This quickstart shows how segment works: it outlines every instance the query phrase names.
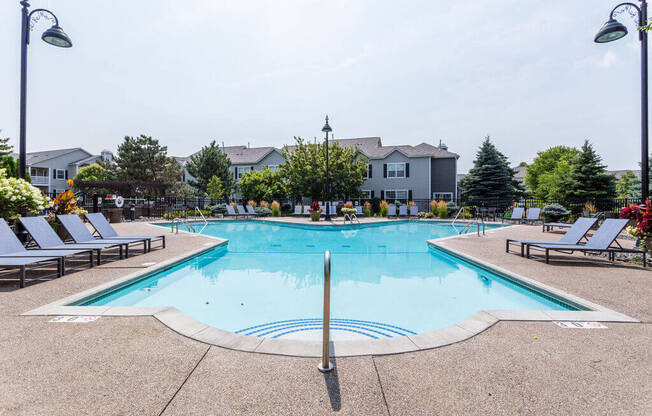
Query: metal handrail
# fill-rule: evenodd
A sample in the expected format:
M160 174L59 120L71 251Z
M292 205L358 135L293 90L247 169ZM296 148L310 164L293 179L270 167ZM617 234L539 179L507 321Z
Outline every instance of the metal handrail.
M459 215L464 212L465 208L463 207L461 207L458 211L455 217L454 218L453 223L452 221L451 225L455 225L455 223L458 219Z
M207 224L207 221L205 217L201 211L198 207L195 207L195 209L200 215L205 224Z
M360 224L360 222L356 215L357 214L351 213L353 214L345 214L344 217L344 223L346 223L347 219L352 225L354 221L355 220L359 226Z
M322 346L322 360L318 367L319 371L324 372L328 372L333 370L333 366L330 361L330 282L331 260L330 251L327 250L324 255L324 289L323 312L323 323Z

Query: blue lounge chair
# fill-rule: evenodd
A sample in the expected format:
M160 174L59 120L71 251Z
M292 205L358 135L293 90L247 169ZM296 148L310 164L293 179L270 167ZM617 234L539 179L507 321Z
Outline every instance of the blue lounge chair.
M520 207L514 207L512 211L511 217L503 217L502 219L503 223L505 221L517 221L519 222L523 220L524 208Z
M227 211L227 215L231 217L237 218L239 214L236 212L235 211L232 205L228 204L226 206Z
M251 216L258 216L259 214L255 212L254 208L250 205L247 205L246 207L247 213Z
M57 234L43 217L39 216L35 217L21 217L20 221L23 226L28 232L36 244L42 249L59 250L84 249L90 249L96 252L97 265L101 263L102 250L115 248L119 250L119 257L123 258L123 249L124 243L104 243L70 244L66 244L61 240Z
M534 224L535 222L540 221L540 217L541 209L539 208L529 208L527 212L527 217L523 219L523 222L530 224Z
M412 205L408 208L410 208L409 216L412 217L418 217L418 206L414 205Z
M239 215L243 217L247 217L248 215L243 206L241 205L237 205L236 207L238 214Z
M408 214L407 206L405 205L401 205L399 208L399 212L398 216L403 217L407 216Z
M623 248L617 241L617 237L627 225L629 221L628 219L606 219L585 245L575 244L543 244L539 243L533 244L526 244L526 256L530 259L531 249L533 248L544 251L545 255L545 263L549 263L549 255L550 251L557 251L571 254L575 251L584 252L595 252L599 253L608 252L609 260L613 261L617 252L642 254L643 258L643 266L646 267L646 257L647 253L645 250L629 249ZM614 241L618 247L611 247Z
M579 244L582 239L585 238L586 233L591 229L596 222L598 218L579 218L563 236L557 241L527 240L506 239L506 252L509 252L511 244L520 244L520 250L521 256L525 256L525 246L528 244L562 244L566 245L570 244L574 245Z
M109 240L116 239L131 240L150 239L149 244L148 251L151 250L151 242L157 240L161 242L161 248L165 248L165 235L120 235L117 233L106 219L102 213L88 213L84 215L97 232L102 239Z
M78 215L68 214L70 215L58 215L57 218L66 230L75 243L80 244L108 243L115 244L124 244L126 252L124 256L128 257L129 244L143 244L143 252L148 252L151 245L151 239L147 238L133 239L96 239L91 233Z
M36 278L28 279L26 277L26 271L37 269L51 265L53 262L57 264L57 277L62 276L61 267L61 257L51 257L22 257L0 258L0 267L10 268L15 267L19 267L20 273L19 284L21 288L25 287L25 283L45 278L47 276L41 276ZM33 265L32 268L28 266Z
M355 206L356 212L356 216L362 216L363 214L363 207L358 205L359 206Z
M294 211L293 215L298 215L298 216L302 215L302 206L300 205L298 205L294 207Z
M394 204L390 204L388 207L388 212L387 217L393 216L396 217L397 215L396 211L396 207Z
M337 217L337 205L329 205L329 215Z

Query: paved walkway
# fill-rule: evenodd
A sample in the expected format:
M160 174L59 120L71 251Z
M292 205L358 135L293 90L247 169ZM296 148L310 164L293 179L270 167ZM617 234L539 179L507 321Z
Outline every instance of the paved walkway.
M542 234L539 227L521 226L489 233L487 237L447 239L447 245L639 319L641 324L607 324L608 329L562 329L550 322L501 322L467 341L434 350L386 356L372 356L336 359L336 371L326 376L316 371L317 360L237 352L209 346L174 333L152 317L105 317L87 324L50 323L48 317L20 316L22 312L132 272L150 262L159 262L207 244L208 238L184 233L169 235L168 248L15 290L0 285L0 415L28 414L33 415L122 414L126 415L251 414L300 415L325 414L388 415L518 414L567 415L640 415L652 413L652 359L651 338L652 274L636 266L612 265L593 257L571 256L549 265L504 253L504 236L530 238L557 238ZM143 234L157 230L148 224L119 224L122 233Z

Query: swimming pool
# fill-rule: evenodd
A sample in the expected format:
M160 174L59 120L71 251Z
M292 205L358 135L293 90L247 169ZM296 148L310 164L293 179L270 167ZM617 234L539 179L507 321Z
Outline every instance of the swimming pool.
M426 332L451 326L482 310L575 310L572 306L529 289L496 273L429 246L425 241L458 234L449 223L407 221L351 227L290 225L263 221L225 221L210 224L202 230L203 234L228 238L228 245L191 258L126 286L81 303L93 306L173 306L202 323L239 334L275 338L316 339L320 336L323 288L323 252L327 249L332 252L331 327L333 340L386 338Z

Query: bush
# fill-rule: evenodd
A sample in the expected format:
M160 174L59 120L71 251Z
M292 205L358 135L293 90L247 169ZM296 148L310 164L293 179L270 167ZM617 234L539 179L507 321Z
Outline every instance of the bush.
M446 207L448 211L448 215L450 216L454 215L459 211L460 207L453 201L449 201L446 203Z
M556 222L569 215L572 212L561 205L557 203L553 203L545 206L542 211L542 213L548 220L552 222Z
M253 200L249 200L247 203L247 205L250 205L255 208L257 207L257 203Z
M266 207L255 207L254 210L259 216L265 216L272 215L273 211L270 209Z
M443 206L439 206L438 209L437 216L440 218L448 218L448 210L444 203L444 205Z
M282 212L292 212L293 210L293 205L288 203L284 203L281 208Z
M434 217L433 213L431 212L420 212L422 211L418 212L418 218L422 218L429 219Z
M380 205L381 201L379 198L375 197L370 200L371 206L371 210L373 214L376 214L380 212Z
M365 202L364 205L363 212L366 217L370 217L373 215L372 212L372 206L370 202Z
M385 200L381 200L379 206L379 213L381 217L384 217L388 215L388 204Z
M280 205L275 199L271 204L272 217L273 216L277 217L281 216L281 210ZM261 201L261 205L262 207L262 203Z
M267 201L263 200L261 200L259 204L260 208L261 207L269 208L269 203Z
M220 214L224 214L227 212L226 208L226 204L215 204L217 205L209 206L208 208L212 214L213 215Z

